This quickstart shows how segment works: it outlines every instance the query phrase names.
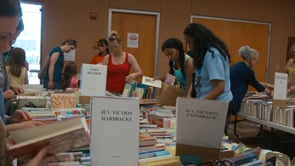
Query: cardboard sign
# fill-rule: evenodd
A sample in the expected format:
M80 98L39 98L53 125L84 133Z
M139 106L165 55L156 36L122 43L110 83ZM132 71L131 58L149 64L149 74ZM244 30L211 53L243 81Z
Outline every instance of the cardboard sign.
M84 96L105 96L106 88L106 80L107 66L101 65L95 65L87 64L83 64L81 70L81 87L80 85L81 95Z
M177 101L177 144L197 146L200 147L217 148L218 150L221 146L221 142L222 142L225 124L227 114L228 104L227 102L223 102L212 100L201 100L189 98L178 98Z
M288 81L288 74L284 73L277 73L276 71L275 75L274 92L273 100L274 99L278 99L282 100L287 99L287 91L288 87L287 89Z
M97 165L109 166L116 165L137 166L138 164L139 131L139 99L131 98L105 97L93 97L91 103L92 114L91 117L91 144L90 148L91 154L91 165Z

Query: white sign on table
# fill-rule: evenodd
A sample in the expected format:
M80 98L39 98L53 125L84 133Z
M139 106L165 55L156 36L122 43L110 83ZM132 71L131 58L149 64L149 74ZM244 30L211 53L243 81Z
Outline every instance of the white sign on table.
M128 166L137 166L138 164L139 133L139 99L135 98L104 97L93 97L91 103L91 143L90 147L91 155L91 165L113 166L117 165Z
M276 72L275 75L274 92L273 100L274 99L278 99L283 100L287 99L288 79L288 74L284 73L280 73Z
M201 100L189 98L185 98L181 97L182 98L177 98L177 116L176 114L177 122L177 141L176 139L177 144L189 145L202 147L215 148L220 149L223 136L224 130L228 107L229 103L213 100Z
M82 64L81 71L81 83L80 87L81 95L84 96L105 96L106 90L106 80L107 70L107 66L103 65L102 65Z

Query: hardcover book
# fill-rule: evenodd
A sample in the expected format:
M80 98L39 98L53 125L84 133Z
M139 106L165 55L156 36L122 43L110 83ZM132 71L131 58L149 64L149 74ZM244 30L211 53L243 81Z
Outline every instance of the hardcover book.
M46 125L30 128L28 128L12 131L9 134L12 138L15 144L9 147L11 154L16 158L20 159L25 159L30 158L36 154L40 149L46 145L50 144L49 154L55 154L68 151L77 148L81 147L88 146L90 142L90 138L86 122L84 118L75 118L71 119Z

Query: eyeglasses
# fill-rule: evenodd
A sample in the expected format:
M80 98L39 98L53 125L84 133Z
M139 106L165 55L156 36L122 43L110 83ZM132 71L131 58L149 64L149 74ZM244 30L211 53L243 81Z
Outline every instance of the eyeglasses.
M2 32L1 34L0 32L0 42L10 42L12 44L16 41L14 40L13 39L13 34L11 33Z

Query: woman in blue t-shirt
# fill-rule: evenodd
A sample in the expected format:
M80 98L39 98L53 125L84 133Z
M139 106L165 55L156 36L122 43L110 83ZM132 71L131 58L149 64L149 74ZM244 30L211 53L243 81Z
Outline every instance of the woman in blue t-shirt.
M170 68L169 73L176 77L176 81L180 84L180 88L183 89L185 95L190 96L188 92L187 94L188 88L186 88L191 86L192 75L194 71L193 61L191 57L185 53L182 42L178 39L174 38L169 38L169 39L165 41L162 45L162 51L169 59L169 64ZM164 81L164 77L160 79Z
M77 47L77 43L75 40L71 39L64 41L61 45L61 46L53 48L50 52L49 54L50 58L50 63L47 69L47 71L43 81L43 84L44 88L49 89L62 89L62 85L61 85L63 73L64 59L64 52L69 52L73 50Z
M191 50L191 56L192 56L195 69L194 83L191 87L192 96L201 99L214 100L218 100L228 102L232 101L232 94L230 90L230 81L229 68L230 56L227 48L223 41L216 36L208 29L202 25L195 23L191 23L185 28L184 33L185 39L188 45Z

